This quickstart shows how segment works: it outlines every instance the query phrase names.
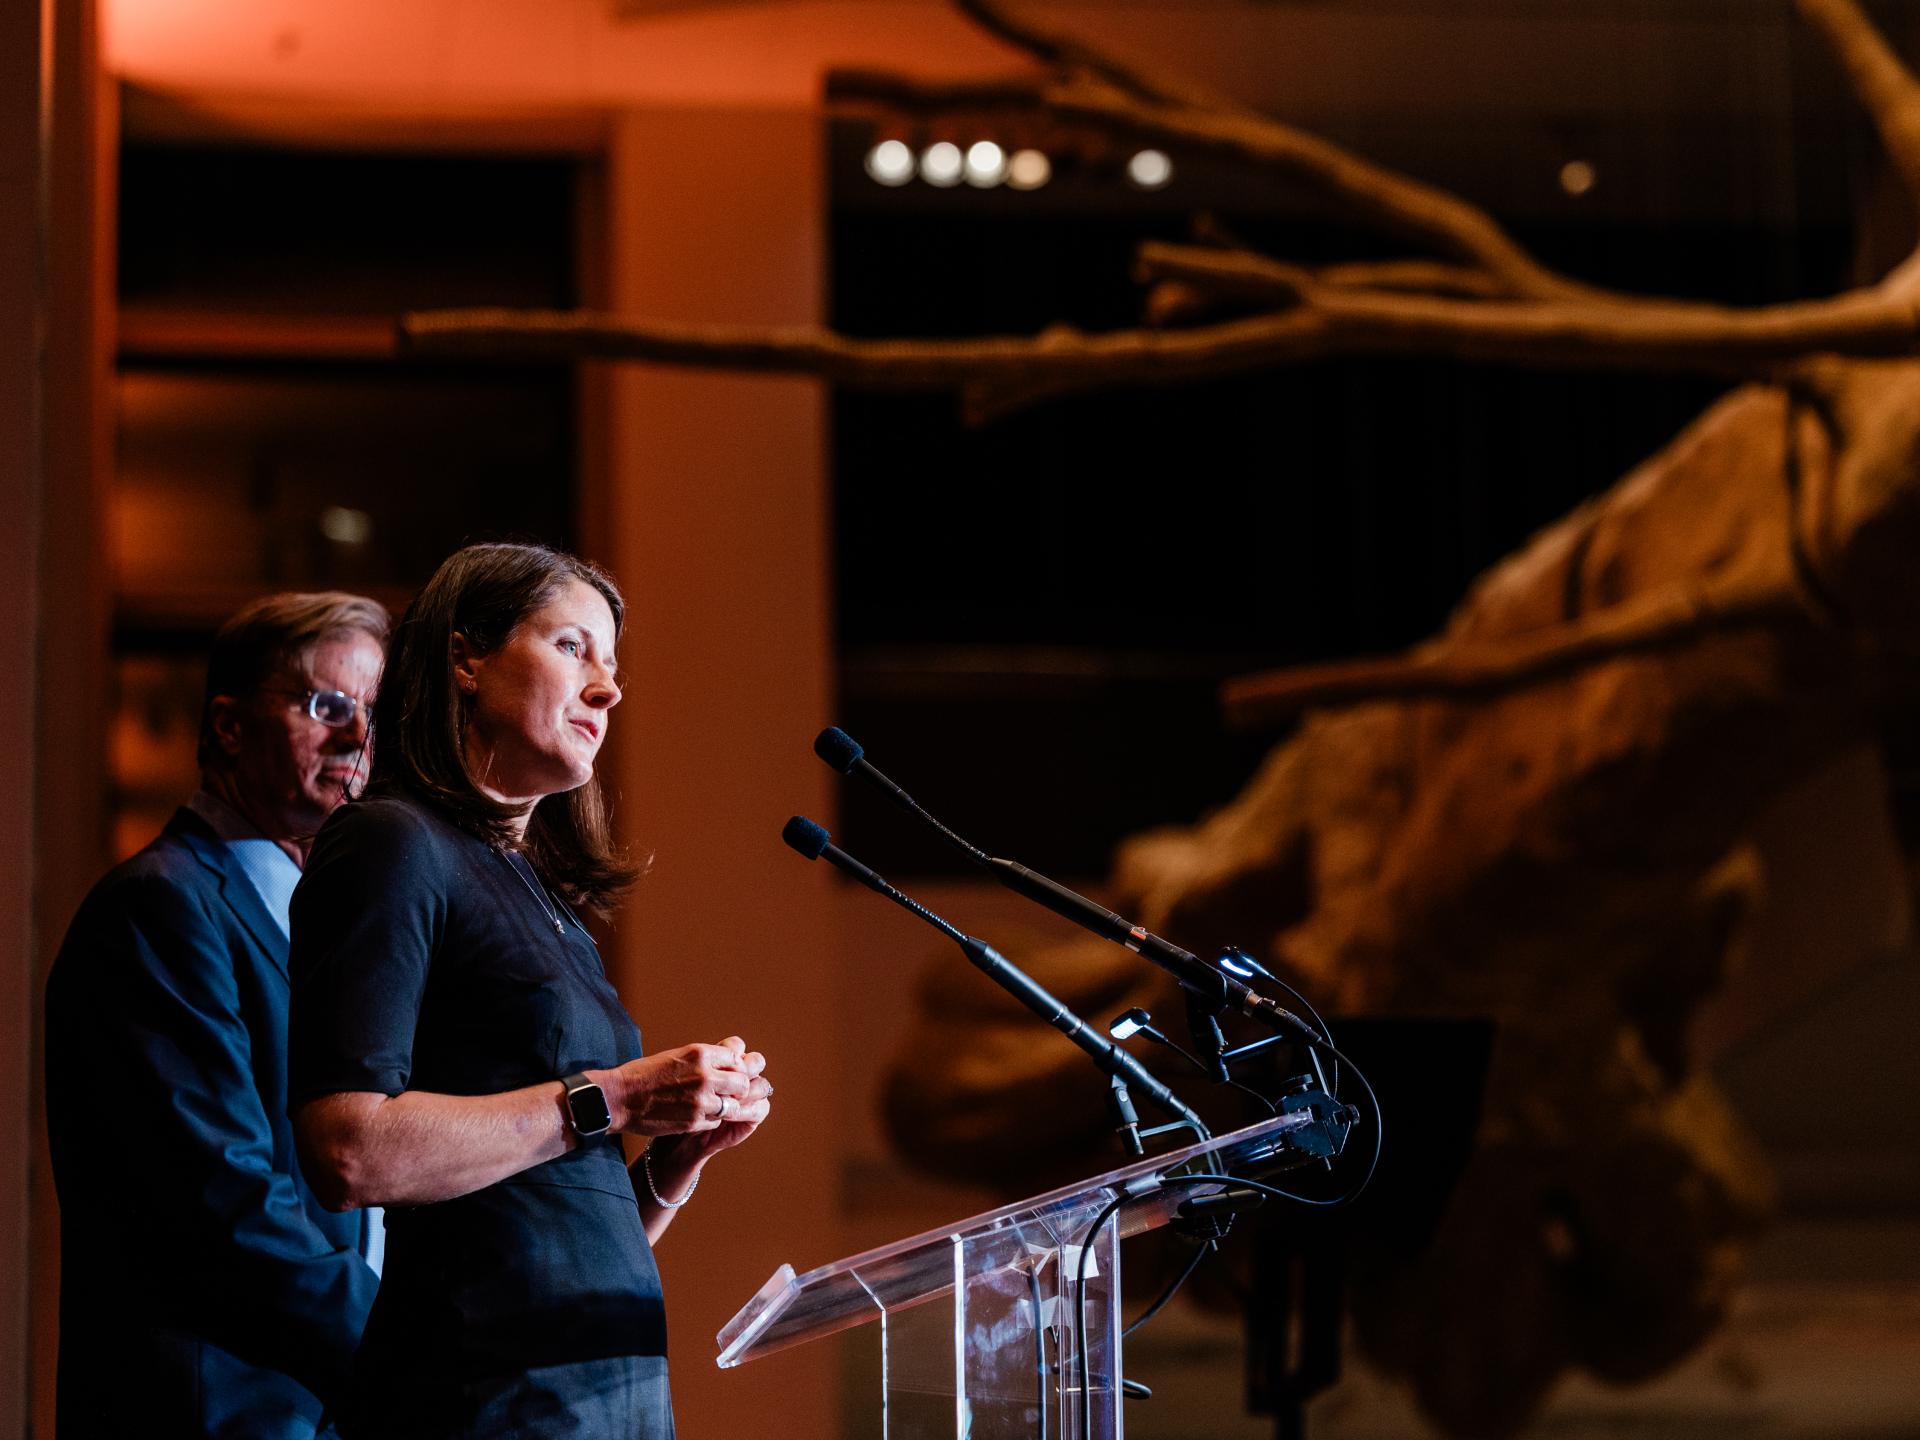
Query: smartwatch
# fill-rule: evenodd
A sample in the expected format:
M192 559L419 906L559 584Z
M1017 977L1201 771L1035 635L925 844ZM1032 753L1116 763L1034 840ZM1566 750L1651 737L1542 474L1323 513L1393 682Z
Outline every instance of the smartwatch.
M611 1128L611 1114L601 1087L588 1079L585 1073L577 1073L563 1078L565 1106L571 1128L580 1138L592 1138L606 1134Z

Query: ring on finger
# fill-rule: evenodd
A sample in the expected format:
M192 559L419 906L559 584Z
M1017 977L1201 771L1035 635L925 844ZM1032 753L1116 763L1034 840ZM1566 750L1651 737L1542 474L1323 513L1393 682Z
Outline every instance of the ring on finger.
M732 1120L737 1112L737 1103L733 1096L722 1097L720 1111L717 1118L723 1123Z
M722 1097L716 1111L704 1113L704 1118L710 1121L722 1121L726 1119L731 1101L729 1097Z

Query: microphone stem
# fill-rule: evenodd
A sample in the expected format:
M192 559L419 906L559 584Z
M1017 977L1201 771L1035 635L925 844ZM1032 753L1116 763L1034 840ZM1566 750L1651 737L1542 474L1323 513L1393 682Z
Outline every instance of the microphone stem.
M854 760L853 768L877 785L904 809L918 818L930 827L951 845L976 863L987 864L992 858L946 826L917 802L911 795L863 758Z
M1047 990L989 946L970 936L960 942L970 961L1003 988L1082 1050L1110 1077L1140 1088L1166 1111L1193 1127L1205 1139L1211 1134L1198 1115L1124 1049L1099 1034Z
M972 964L1087 1054L1109 1077L1138 1087L1170 1114L1194 1127L1204 1137L1211 1135L1198 1115L1129 1053L1095 1031L1051 993L985 943L970 936L886 881L880 874L829 842L818 852L832 864L924 921L958 944Z
M1275 1028L1293 1028L1319 1038L1315 1030L1216 967L1024 865L988 854L946 826L896 783L857 753L850 768L883 790L895 803L933 829L940 837L1004 885L1090 931L1131 950L1173 975L1183 988L1217 1012L1231 1006ZM942 923L943 932L963 943L956 933Z

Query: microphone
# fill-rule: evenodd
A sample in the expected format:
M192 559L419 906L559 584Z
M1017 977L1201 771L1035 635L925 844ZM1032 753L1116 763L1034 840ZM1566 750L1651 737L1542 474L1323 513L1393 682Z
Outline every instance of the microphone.
M898 804L936 831L941 837L976 863L988 867L1008 865L1006 861L998 861L951 830L922 807L905 791L882 772L865 760L863 747L846 732L836 727L828 727L816 737L813 748L817 756L841 774L857 773L879 788Z
M785 843L809 861L826 857L830 863L877 892L892 898L897 894L880 875L831 843L829 831L806 817L797 815L790 818L783 828L782 837Z
M783 828L782 835L783 842L809 860L819 859L830 844L830 832L806 817L796 815L791 817Z
M1099 936L1119 944L1173 974L1184 989L1215 1014L1229 1006L1278 1027L1293 1030L1320 1044L1331 1043L1314 1026L1248 987L1245 983L1074 891L1014 861L991 856L941 823L899 786L865 759L864 748L843 730L831 726L815 737L815 755L843 774L859 773L1006 887ZM1218 1055L1209 1035L1197 1030L1195 1040Z
M829 831L805 816L792 816L781 833L785 844L809 860L823 858L870 889L901 906L958 944L971 963L1089 1056L1102 1071L1115 1080L1138 1088L1165 1110L1195 1128L1204 1138L1211 1135L1196 1113L1125 1050L1091 1027L1046 989L988 945L967 934L887 882L882 876L832 843Z

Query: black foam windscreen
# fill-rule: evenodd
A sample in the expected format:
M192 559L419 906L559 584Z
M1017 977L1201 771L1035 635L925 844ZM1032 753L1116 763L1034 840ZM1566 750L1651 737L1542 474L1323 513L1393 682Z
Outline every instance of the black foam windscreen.
M863 747L844 731L836 727L828 727L817 736L813 748L817 756L841 773L848 773L864 754Z
M830 833L823 827L806 817L797 815L790 818L783 829L782 838L787 845L810 860L819 859L830 842Z

